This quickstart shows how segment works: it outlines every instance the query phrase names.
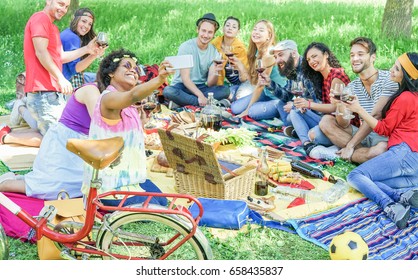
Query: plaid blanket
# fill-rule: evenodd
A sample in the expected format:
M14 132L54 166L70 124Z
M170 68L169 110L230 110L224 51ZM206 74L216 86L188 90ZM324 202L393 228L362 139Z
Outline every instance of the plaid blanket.
M300 140L288 137L283 134L282 126L283 126L282 121L276 118L275 119L256 121L247 116L245 116L240 123L235 123L224 120L222 124L224 128L233 128L244 127L252 131L256 131L258 135L255 140L256 140L258 146L267 145L285 152L288 158L299 160L315 165L328 165L332 166L335 162L330 161L314 159L307 156L303 148Z
M418 259L418 217L416 209L411 209L411 216L408 227L400 231L395 225L374 202L366 198L362 198L340 207L305 218L301 219L287 220L296 230L301 237L327 250L331 242L333 237L346 231L352 231L362 236L368 245L369 249L369 255L368 259L375 260L399 260L403 259L408 260Z

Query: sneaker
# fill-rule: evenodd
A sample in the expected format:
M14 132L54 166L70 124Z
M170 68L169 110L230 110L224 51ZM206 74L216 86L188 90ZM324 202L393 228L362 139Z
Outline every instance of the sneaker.
M20 113L19 114L19 109L21 106L25 106L24 102L22 100L18 99L17 99L14 104L10 116L10 121L11 125L16 126L20 125L23 119Z
M293 126L287 126L283 131L284 135L289 136L287 137L298 138L298 136Z
M399 203L392 203L385 207L384 211L388 217L392 220L399 229L403 229L407 227L407 222L410 216L410 206L406 206L406 207Z
M306 142L308 143L303 144L303 148L304 148L306 154L309 155L312 149L317 146L317 145L311 142Z
M3 140L5 136L11 132L11 128L9 126L5 125L4 124L0 130L0 144L4 144L4 141Z
M4 182L5 181L10 180L14 180L16 179L16 175L12 172L8 172L0 176L0 184Z
M231 107L231 104L229 100L227 99L223 99L221 100L220 100L215 104L219 107L227 109Z
M170 100L169 102L168 109L173 110L175 110L181 107L181 106L174 102Z
M404 193L400 196L400 198L399 202L405 205L409 205L413 207L418 208L418 189L413 189L415 190L410 190Z
M333 160L338 157L336 154L336 153L339 149L338 147L334 145L329 147L321 146L323 145L317 145L310 150L309 157L316 159L320 159Z

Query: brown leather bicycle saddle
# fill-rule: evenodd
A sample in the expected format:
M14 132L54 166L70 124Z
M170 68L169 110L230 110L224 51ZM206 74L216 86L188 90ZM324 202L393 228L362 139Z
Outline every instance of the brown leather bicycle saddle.
M66 148L70 151L77 155L94 168L97 169L103 169L107 167L118 158L121 154L124 147L124 142L122 137L115 137L106 139L94 140L68 139L67 143Z

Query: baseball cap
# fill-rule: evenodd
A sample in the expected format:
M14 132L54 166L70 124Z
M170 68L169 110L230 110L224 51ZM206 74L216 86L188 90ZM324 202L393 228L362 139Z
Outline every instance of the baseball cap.
M284 41L280 41L276 46L272 47L269 49L269 53L272 55L274 51L282 51L288 49L293 50L297 50L297 44L292 40L282 40Z

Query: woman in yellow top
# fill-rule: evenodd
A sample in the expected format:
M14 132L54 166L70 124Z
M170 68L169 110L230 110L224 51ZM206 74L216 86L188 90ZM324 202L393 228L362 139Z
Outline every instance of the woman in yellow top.
M223 58L226 62L227 58L225 54L226 47L232 46L232 51L235 56L230 59L234 67L236 74L237 70L239 75L231 76L232 71L228 69L224 69L220 74L217 85L224 85L225 77L232 85L237 85L247 80L247 75L246 75L248 66L247 53L247 49L243 42L237 37L240 29L240 20L232 16L230 16L224 21L223 32L224 35L214 38L211 43L217 48L218 52L222 54ZM233 63L237 59L242 63Z

